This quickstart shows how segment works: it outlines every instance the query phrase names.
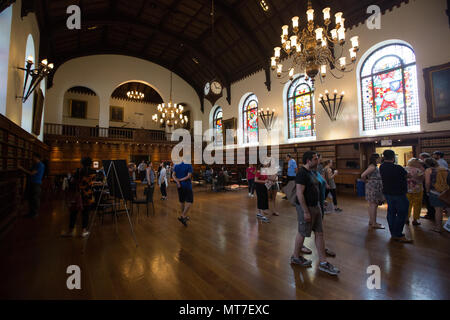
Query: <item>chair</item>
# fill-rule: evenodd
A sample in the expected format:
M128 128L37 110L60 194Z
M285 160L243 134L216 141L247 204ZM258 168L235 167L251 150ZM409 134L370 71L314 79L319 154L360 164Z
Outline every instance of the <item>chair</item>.
M138 209L136 220L138 219L139 211L139 206L142 205L146 205L147 207L147 216L149 216L149 205L151 202L153 210L153 214L155 214L155 211L153 198L154 190L154 186L150 187L146 187L144 190L144 192L145 198L141 199L136 199L132 201L132 211L133 213L134 204L136 204Z

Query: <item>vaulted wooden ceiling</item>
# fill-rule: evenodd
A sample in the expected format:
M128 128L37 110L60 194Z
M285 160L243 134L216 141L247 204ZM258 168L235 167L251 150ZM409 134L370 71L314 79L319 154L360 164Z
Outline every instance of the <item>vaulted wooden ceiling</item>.
M282 24L290 24L291 16L298 15L303 23L306 21L307 0L265 0L270 9L264 12L259 0L214 0L214 38L211 26L211 0L23 0L22 15L26 15L30 12L36 13L41 33L40 55L54 62L56 67L73 58L97 54L120 54L137 57L153 62L172 70L194 87L201 98L205 83L213 78L219 78L228 90L228 98L230 102L229 85L262 69L266 71L266 86L270 91L270 58L273 54L273 47L279 44ZM377 4L384 11L408 0L312 0L313 6L317 13L315 18L322 22L321 10L328 5L332 10L332 14L343 11L347 28L362 22L370 16L366 12L368 5ZM69 16L66 12L68 5L77 4L81 9L82 30L69 30L65 24ZM215 67L213 71L211 60L214 55ZM0 2L9 3L14 1L8 0Z

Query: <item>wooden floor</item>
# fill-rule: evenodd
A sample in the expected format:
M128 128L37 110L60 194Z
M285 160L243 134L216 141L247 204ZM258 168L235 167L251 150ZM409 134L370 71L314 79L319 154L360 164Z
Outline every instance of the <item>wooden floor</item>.
M83 240L79 237L70 239L58 237L68 222L68 212L64 201L56 199L45 203L37 220L20 219L12 231L1 240L0 247L1 260L0 267L1 280L0 298L5 299L450 299L450 235L446 233L440 235L430 231L431 223L423 219L420 227L409 227L406 233L416 241L411 245L392 243L388 230L368 230L367 205L363 199L341 195L339 201L344 213L326 215L324 225L327 247L335 251L338 257L329 260L341 269L340 277L332 277L318 270L317 253L313 244L313 238L307 239L306 244L313 249L313 266L307 269L289 264L297 228L296 214L293 207L279 195L277 200L282 216L272 218L270 224L261 224L256 219L256 199L249 199L245 190L222 193L206 191L199 187L194 188L195 198L189 226L185 227L176 219L179 207L175 189L172 185L169 189L169 201L156 200L156 214L147 218L142 215L135 229L139 245L136 249L126 216L119 218L117 234L111 217L106 217L103 226L99 223L95 226L85 254L81 254ZM66 268L70 265L77 265L81 267L82 289L69 291L66 287ZM368 277L367 268L370 264L381 267L381 290L369 290L366 285ZM380 221L386 225L386 207L379 211ZM159 199L158 188L154 198Z

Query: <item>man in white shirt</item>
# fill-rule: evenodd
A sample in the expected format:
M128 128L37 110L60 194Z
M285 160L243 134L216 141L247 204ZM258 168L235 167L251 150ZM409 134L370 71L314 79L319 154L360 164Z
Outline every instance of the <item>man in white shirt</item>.
M140 180L143 181L145 180L146 172L147 165L146 164L144 160L141 160L143 161L139 164L138 169Z

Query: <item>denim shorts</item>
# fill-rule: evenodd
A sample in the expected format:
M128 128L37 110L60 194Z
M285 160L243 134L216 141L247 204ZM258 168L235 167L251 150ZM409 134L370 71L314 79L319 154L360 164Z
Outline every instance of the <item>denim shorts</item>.
M442 202L439 198L439 197L436 193L432 192L431 192L429 193L428 193L430 205L433 207L438 208L444 208L448 206Z

